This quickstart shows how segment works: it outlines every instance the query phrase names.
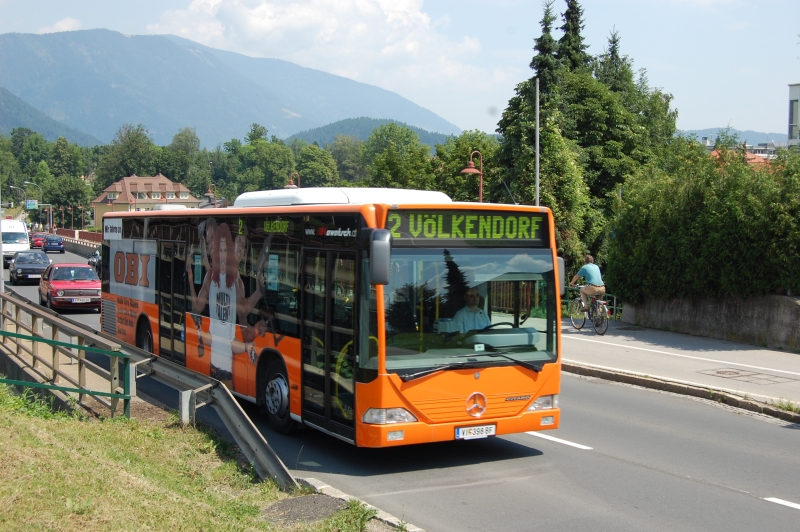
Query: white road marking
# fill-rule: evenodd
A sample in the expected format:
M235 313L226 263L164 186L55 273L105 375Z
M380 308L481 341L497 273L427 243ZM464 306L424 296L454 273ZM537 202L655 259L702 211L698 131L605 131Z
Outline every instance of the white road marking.
M771 497L770 498L766 498L762 499L764 500L782 505L793 508L799 510L800 510L800 504L794 503L780 499Z
M592 450L592 447L590 447L565 440L537 432L536 431L526 432L527 434L559 443L574 447L579 449L586 450Z
M568 335L562 335L562 338L566 338L612 346L625 348L662 354L678 357L711 362L727 365L732 365L754 369L800 376L800 373L796 372L775 369L738 363L727 361L687 355L633 346L600 341Z

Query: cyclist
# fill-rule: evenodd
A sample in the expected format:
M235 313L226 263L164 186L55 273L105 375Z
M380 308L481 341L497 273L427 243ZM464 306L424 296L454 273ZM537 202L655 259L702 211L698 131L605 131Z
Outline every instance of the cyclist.
M605 295L605 288L599 267L594 263L594 259L589 253L585 257L585 263L572 279L570 286L574 287L580 276L587 280L587 285L580 288L580 294L583 307L583 311L587 310L587 303L588 297L595 296L601 296Z

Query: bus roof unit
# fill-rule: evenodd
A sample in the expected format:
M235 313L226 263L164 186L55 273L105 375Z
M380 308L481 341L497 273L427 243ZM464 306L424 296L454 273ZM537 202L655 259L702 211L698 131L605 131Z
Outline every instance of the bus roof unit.
M239 195L234 203L233 207L257 207L303 205L346 204L365 204L369 203L398 204L431 204L452 203L451 198L442 192L431 191L381 188L330 188L320 187L316 188L282 189L249 192Z

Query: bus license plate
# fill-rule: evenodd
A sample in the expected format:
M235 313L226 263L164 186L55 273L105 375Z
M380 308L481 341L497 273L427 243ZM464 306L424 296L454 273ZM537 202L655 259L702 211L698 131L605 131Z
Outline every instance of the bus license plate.
M469 439L482 438L496 435L496 425L485 425L483 426L461 427L455 429L455 439Z
M91 298L73 298L72 301L72 303L87 303L91 302Z

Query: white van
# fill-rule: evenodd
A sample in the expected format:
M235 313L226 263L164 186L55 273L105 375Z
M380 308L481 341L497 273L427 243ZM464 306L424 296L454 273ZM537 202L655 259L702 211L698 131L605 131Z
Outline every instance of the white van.
M20 220L2 219L0 222L0 229L2 232L3 258L3 267L7 268L14 254L18 251L30 250L29 236L26 224Z

